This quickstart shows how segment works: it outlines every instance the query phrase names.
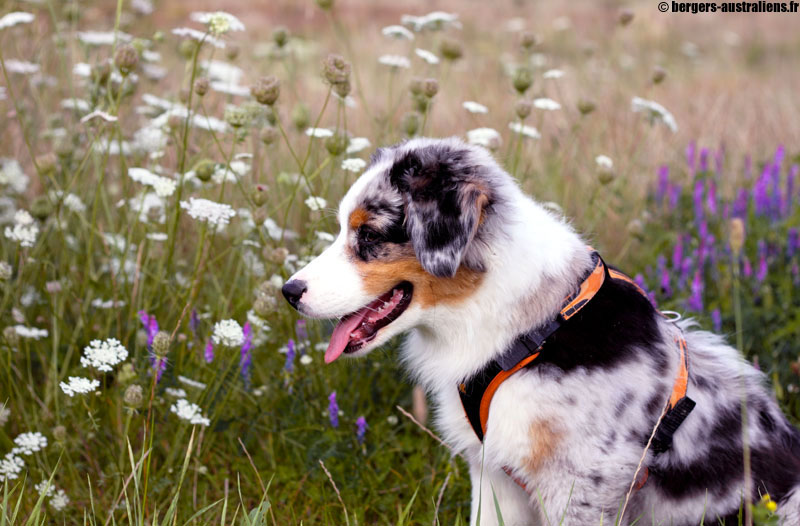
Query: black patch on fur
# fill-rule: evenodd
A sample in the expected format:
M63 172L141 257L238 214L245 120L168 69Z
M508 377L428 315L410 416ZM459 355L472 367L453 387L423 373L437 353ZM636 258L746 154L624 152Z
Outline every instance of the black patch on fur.
M631 402L633 401L634 395L633 391L627 390L623 395L619 401L616 405L614 415L617 419L621 417L628 407Z
M766 409L762 409L759 413L759 421L763 429L769 433L774 432L775 428L775 421Z
M393 245L401 245L410 241L403 225L404 217L402 208L393 205L388 201L367 199L362 204L363 208L373 217L379 219L360 226L356 233L355 253L364 262L388 256L391 252ZM376 223L384 224L383 228L378 228Z
M590 476L590 478L592 482L595 486L599 486L603 483L604 479L602 475L597 472L593 472Z
M648 400L645 406L645 410L647 415L660 414L660 410L665 397L662 393L657 390Z
M478 199L485 194L478 185L481 167L472 163L469 158L470 150L455 148L449 145L437 144L409 151L395 161L389 172L389 181L403 196L406 206L406 230L414 248L417 257L425 270L438 277L452 277L463 262L475 270L484 271L482 262L463 259L476 230L482 212L478 205ZM487 196L486 210L491 209L491 199Z
M691 379L697 388L702 390L706 390L713 391L713 386L705 377L696 375L691 375Z
M592 300L562 326L545 344L536 364L552 364L567 372L577 369L613 368L620 364L634 360L642 354L653 356L664 352L660 345L662 338L657 323L657 312L648 299L641 295L633 285L607 276L605 283Z

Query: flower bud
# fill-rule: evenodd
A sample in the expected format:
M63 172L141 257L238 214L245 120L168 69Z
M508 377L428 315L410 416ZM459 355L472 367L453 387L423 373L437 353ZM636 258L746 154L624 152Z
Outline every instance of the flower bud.
M270 126L266 126L260 130L259 136L260 140L266 145L272 144L278 140L280 136L279 132L276 127Z
M644 234L644 225L642 221L638 219L634 219L628 224L627 229L629 233L638 239L642 239Z
M201 97L206 94L210 86L210 80L206 77L200 77L195 80L194 86L194 90L197 95Z
M147 345L148 337L147 332L141 329L136 332L136 345L140 347L144 347Z
M251 88L251 95L261 104L271 106L275 104L280 94L280 82L278 78L272 75L259 78Z
M422 92L424 96L428 98L433 98L437 94L439 89L439 85L437 80L432 78L426 78L422 83Z
M308 106L301 102L296 104L292 111L291 116L292 122L296 129L303 130L307 128L309 124L310 120L310 116Z
M634 18L634 12L629 9L623 9L619 14L618 21L621 26L626 26L631 23Z
M179 48L179 52L182 57L186 60L192 59L196 49L197 45L192 39L186 39L180 42Z
M284 26L278 26L273 30L272 35L272 39L275 44L280 48L284 47L288 41L289 35L288 29Z
M117 67L123 75L127 75L135 69L139 61L139 55L135 48L129 44L122 44L117 50L115 55L114 62Z
M664 81L667 75L666 70L659 66L654 68L652 76L652 82L655 84L659 84Z
M403 118L402 123L402 127L405 132L408 136L412 136L416 134L419 129L421 123L419 113L413 112L408 112Z
M240 128L246 125L248 121L248 117L247 112L243 108L237 107L227 107L224 113L224 119L231 127L235 129Z
M327 82L333 85L346 82L349 80L351 70L351 66L341 55L335 54L329 54L323 62L323 73Z
M54 438L57 442L64 442L67 437L67 432L65 426L61 425L56 425L52 430L52 434Z
M134 367L132 363L126 363L121 366L120 371L117 376L117 380L121 383L125 384L132 380L136 377L136 373ZM142 346L146 343L146 333L145 336L145 341Z
M271 251L269 257L270 261L278 265L282 265L286 260L289 254L289 250L284 247L277 247Z
M445 38L440 42L439 49L441 56L447 60L452 61L457 60L463 56L463 49L461 43L453 39Z
M131 408L135 409L141 406L144 398L143 394L143 390L141 386L136 384L131 384L125 391L123 400L125 405Z
M349 142L347 135L343 133L336 133L325 140L325 147L328 152L333 156L337 156L342 154L345 150Z
M524 98L517 101L515 105L515 115L522 120L526 119L530 114L532 110L532 104L530 100Z
M43 174L50 174L54 173L57 163L57 155L53 152L49 152L41 155L36 158L36 164L39 170Z
M97 84L101 85L105 85L111 73L111 67L107 61L102 62L94 65L91 72L93 80L95 80Z
M228 42L225 49L226 57L232 61L236 59L240 52L240 46L234 43Z
M275 312L277 305L277 299L273 296L261 296L256 299L253 305L253 310L259 317L266 318Z
M3 338L6 344L12 348L17 346L19 341L19 336L14 326L7 326L3 331Z
M259 207L266 203L267 199L267 189L264 185L256 185L251 194L254 204Z
M210 180L216 170L216 165L212 161L207 159L203 159L197 164L195 168L195 172L197 176L201 181L206 182Z
M0 261L0 281L6 281L10 280L13 275L13 267L8 263L4 261Z
M335 93L342 99L344 99L350 93L351 89L351 85L349 81L333 84L332 87Z
M30 211L33 216L43 222L52 212L52 205L47 197L48 196L41 195L35 198L31 206Z
M535 47L538 42L537 36L533 32L527 31L523 31L520 37L520 45L524 50L529 52Z
M587 115L591 113L596 109L596 105L593 101L586 99L580 99L577 104L577 108L579 112L583 115Z
M514 73L512 80L513 88L520 94L524 94L530 87L533 83L533 73L528 67L519 67Z
M425 97L423 94L413 96L412 100L415 110L420 113L426 113L429 107L431 102L429 98Z
M160 331L156 333L153 339L152 346L153 351L158 358L163 358L168 354L171 342L170 334L165 331Z
M729 242L734 256L738 256L743 246L745 238L745 226L743 220L740 218L734 218L730 220L729 227Z

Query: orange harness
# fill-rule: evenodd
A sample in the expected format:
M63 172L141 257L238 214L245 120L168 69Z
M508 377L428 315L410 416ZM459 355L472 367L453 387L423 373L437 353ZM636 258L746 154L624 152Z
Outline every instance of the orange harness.
M553 320L518 337L500 357L494 360L467 381L459 385L459 392L466 417L479 439L483 441L492 398L501 384L520 369L535 365L535 361L546 348L547 341L569 320L578 314L597 294L609 280L619 280L632 285L638 292L647 297L646 293L629 277L614 269L609 269L596 251L592 250L592 255L595 265L581 282L577 291L566 298L559 312ZM681 336L675 340L680 350L680 363L666 410L654 434L650 448L657 454L667 451L671 446L674 433L694 407L695 402L686 396L689 370L687 343ZM524 490L525 484L514 476L509 468L503 468ZM636 489L641 488L646 481L648 474L645 469Z

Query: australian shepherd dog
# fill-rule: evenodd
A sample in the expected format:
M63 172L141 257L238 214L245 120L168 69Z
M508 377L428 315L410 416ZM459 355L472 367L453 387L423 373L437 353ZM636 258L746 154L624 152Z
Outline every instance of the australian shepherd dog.
M472 485L471 524L498 525L495 498L505 525L563 524L570 525L629 524L699 525L737 524L745 502L756 502L768 494L783 524L800 526L800 434L784 417L762 375L719 336L696 329L690 321L677 321L657 311L632 282L600 259L565 220L528 197L485 149L454 139L419 138L376 150L367 169L343 197L338 212L340 231L334 243L284 284L283 295L304 317L338 319L324 357L327 364L344 356L362 357L400 333L407 333L399 355L413 379L423 386L435 403L437 425L445 440L469 462ZM598 285L567 314L563 305L595 275ZM484 399L470 401L464 387L478 385ZM533 344L519 347L521 335L538 335ZM673 411L676 388L680 397L692 401ZM509 363L509 351L524 349Z

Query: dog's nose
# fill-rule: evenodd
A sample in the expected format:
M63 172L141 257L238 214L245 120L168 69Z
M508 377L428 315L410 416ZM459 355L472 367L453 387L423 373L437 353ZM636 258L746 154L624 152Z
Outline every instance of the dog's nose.
M282 293L291 306L297 309L297 306L303 294L307 289L307 285L305 281L299 280L289 280L282 288Z

